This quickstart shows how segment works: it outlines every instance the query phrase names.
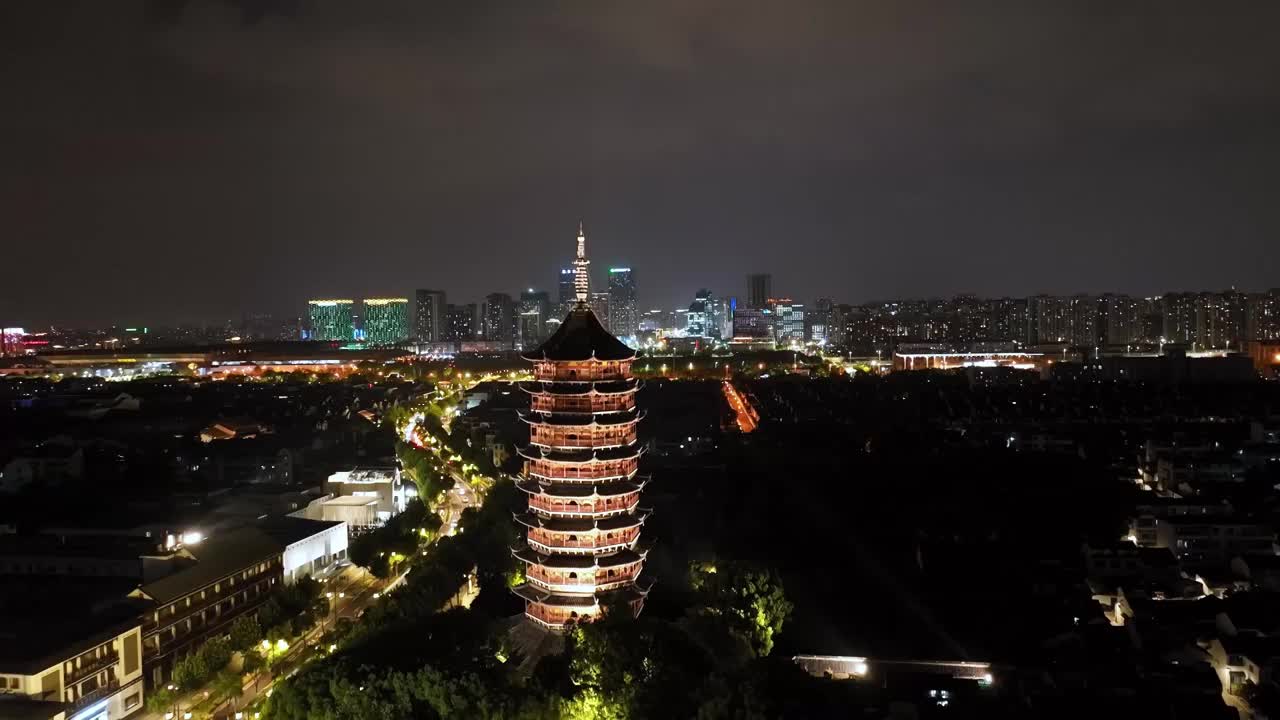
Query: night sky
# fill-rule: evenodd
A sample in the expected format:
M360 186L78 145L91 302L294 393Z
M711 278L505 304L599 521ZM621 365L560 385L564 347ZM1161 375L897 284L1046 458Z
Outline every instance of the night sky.
M444 288L459 303L530 285L553 289L556 267L569 259L579 217L585 220L598 283L611 264L635 267L644 307L682 307L699 287L742 296L748 271L772 271L775 292L807 301L822 295L846 301L937 295L1268 288L1280 282L1280 2L1084 2L676 0L613 2L297 0L293 2L12 1L0 4L0 324L97 324L238 318L243 311L300 312L306 297L407 294L417 287Z

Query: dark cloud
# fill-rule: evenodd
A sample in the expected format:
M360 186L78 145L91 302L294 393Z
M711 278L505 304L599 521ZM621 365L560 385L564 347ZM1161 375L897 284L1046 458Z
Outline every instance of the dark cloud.
M643 304L675 306L701 286L741 294L746 271L772 270L777 288L807 300L823 294L849 300L969 291L989 294L1275 285L1279 262L1269 249L1280 225L1274 194L1280 158L1280 51L1268 34L1280 18L1274 3L1118 2L775 2L692 0L650 2L197 2L8 4L0 12L0 87L5 88L0 198L10 272L0 287L0 314L10 323L233 317L243 309L289 309L312 295L405 292L440 286L461 299L552 282L580 216L586 217L596 264L626 263L638 269Z

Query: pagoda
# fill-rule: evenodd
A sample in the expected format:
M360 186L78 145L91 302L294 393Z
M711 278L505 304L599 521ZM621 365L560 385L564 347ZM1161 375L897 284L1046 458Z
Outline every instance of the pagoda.
M528 497L528 510L515 519L527 529L525 543L512 551L526 566L526 582L513 589L526 603L526 616L536 624L557 632L597 617L608 607L628 607L633 615L640 613L649 584L641 574L647 550L640 536L649 511L639 506L645 479L637 474L641 451L635 430L642 415L635 405L639 382L631 374L635 353L606 330L588 305L589 281L584 235L580 225L574 264L576 301L556 332L539 347L522 355L534 364L534 380L522 386L531 396L531 410L521 415L530 428L530 443L518 451L525 460L518 486Z

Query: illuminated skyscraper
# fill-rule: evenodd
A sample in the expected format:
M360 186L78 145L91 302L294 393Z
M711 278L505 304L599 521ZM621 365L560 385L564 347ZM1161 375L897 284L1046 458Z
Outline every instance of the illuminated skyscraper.
M525 601L526 616L536 624L558 632L599 617L606 607L623 607L638 615L650 585L641 574L648 548L641 544L641 530L649 511L639 505L646 479L637 475L640 451L635 430L641 417L635 402L638 385L630 370L636 353L611 336L587 305L589 291L583 288L558 331L541 346L523 355L534 364L534 381L523 386L532 397L530 411L522 416L530 427L530 444L519 451L525 462L517 486L528 495L528 511L516 518L526 529L526 543L513 549L516 557L526 564L525 581L513 591Z
M414 324L416 340L420 342L438 342L443 340L447 317L446 292L426 289L418 289L416 293L415 313Z
M319 299L308 301L308 316L310 327L310 340L348 342L354 338L354 301L350 299Z
M534 347L547 337L547 323L551 315L551 305L550 298L547 292L529 288L521 293L519 309L519 332L517 340L525 350ZM556 317L557 323L561 317Z
M486 296L482 316L482 340L505 343L508 347L514 343L516 332L516 306L511 296L505 293L493 293Z
M609 329L614 336L633 337L637 336L639 320L638 316L636 282L633 271L629 268L610 268L608 284L609 298Z
M363 309L363 326L365 342L370 345L385 346L393 345L406 341L409 337L409 327L408 312L409 302L407 298L367 298L362 301Z

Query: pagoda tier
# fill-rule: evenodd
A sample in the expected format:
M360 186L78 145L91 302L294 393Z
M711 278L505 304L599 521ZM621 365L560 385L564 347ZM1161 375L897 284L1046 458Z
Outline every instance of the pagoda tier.
M529 480L518 483L518 488L528 494L528 507L531 512L551 516L581 517L634 512L637 508L645 481L619 481L603 483L548 483Z
M544 555L530 548L513 550L514 557L528 564L527 582L545 593L575 593L579 594L608 592L636 582L640 577L645 557L645 553L628 550L605 556L591 556L587 557Z
M530 442L518 450L525 463L518 486L528 497L528 510L515 518L526 530L526 543L512 551L526 566L526 582L513 590L526 601L526 617L555 631L599 616L604 607L624 604L637 614L650 585L642 574L645 555L640 534L650 512L639 505L646 480L636 477L641 452L636 429L643 416L635 401L640 383L631 376L635 352L608 333L586 304L585 241L580 234L576 264L578 301L551 338L523 357L533 362L534 380L521 386L531 397L531 408L520 416L529 426Z

